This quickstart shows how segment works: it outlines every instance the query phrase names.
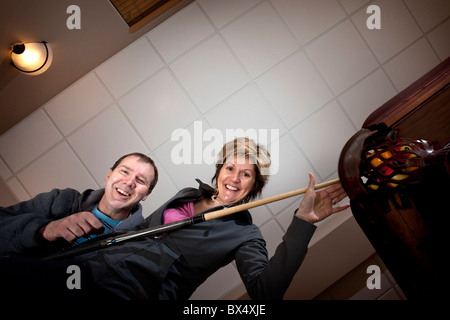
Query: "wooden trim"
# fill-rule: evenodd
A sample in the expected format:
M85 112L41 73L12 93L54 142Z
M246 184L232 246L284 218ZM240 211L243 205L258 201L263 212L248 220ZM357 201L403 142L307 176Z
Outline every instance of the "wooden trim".
M158 21L160 23L195 0L145 0L135 1L132 3L126 2L126 3L120 0L110 0L111 3L115 8L127 24L131 33L134 33L149 23Z
M149 23L157 18L183 1L184 0L171 0L161 6L157 9L130 26L130 32L134 33L145 25Z

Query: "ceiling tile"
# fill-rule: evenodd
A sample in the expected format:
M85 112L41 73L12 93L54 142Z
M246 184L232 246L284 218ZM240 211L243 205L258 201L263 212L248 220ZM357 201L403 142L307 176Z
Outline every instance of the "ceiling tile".
M119 103L127 116L136 128L152 151L170 137L172 131L186 126L197 118L198 114L195 110L191 102L185 94L179 87L166 69L164 69L149 78L136 88L131 91L120 99Z
M171 63L170 67L183 86L203 113L205 112L235 92L249 81L248 77L225 44L218 35L210 39L189 51Z
M345 92L337 98L349 116L353 123L358 128L360 128L368 116L379 107L392 97L396 95L397 91L385 74L381 69L379 69Z
M269 143L274 139L278 139L278 137L284 134L285 129L267 103L261 96L255 86L251 85L242 89L223 103L206 113L205 117L213 128L220 130L224 138L224 143L234 138L233 136L227 137L227 130L230 134L234 132L238 134L241 130L247 136L252 135L257 142L260 138ZM272 129L279 131L275 136L271 136Z
M75 83L75 84L63 91L54 98L44 105L45 109L64 135L68 134L108 105L113 101L111 96L105 89L94 73L90 73Z
M450 16L450 2L447 0L429 0L425 1L421 0L405 0L405 2L424 32L427 32Z
M291 128L331 100L333 95L320 75L304 54L300 52L287 59L262 76L257 83L281 119L288 128Z
M371 0L339 0L339 1L342 5L347 13L350 14L357 10L358 9L363 5L369 2Z
M450 57L450 42L448 40L450 33L450 18L447 21L428 34L427 37L435 50L442 61L449 57Z
M94 177L99 185L103 186L105 177L115 161L125 154L133 152L141 152L145 154L148 152L145 146L115 105L113 105L102 112L86 124L73 133L68 139L70 144Z
M335 24L346 16L345 12L336 0L304 0L300 1L296 0L273 0L271 1L281 16L302 46Z
M72 188L81 192L87 189L96 189L98 185L96 183L79 161L66 143L61 143L48 152L42 157L37 160L18 174L18 178L33 197L40 193L49 191L55 188Z
M353 26L350 21L346 21L329 32L320 37L305 49L307 54L313 61L335 94L340 93L362 78L377 67L378 63L361 37Z
M96 72L114 97L118 98L147 78L163 66L162 62L148 42L145 37L142 37L119 52L95 69Z
M276 173L270 175L268 182L262 193L264 198L299 189L308 185L309 180L308 172L313 172L312 168L298 147L289 135L287 134L280 138L279 144L272 144L270 152L271 152L272 164L273 169L276 169ZM295 201L295 198L289 198L268 204L266 205L274 215L278 214L288 205Z
M155 46L166 62L170 62L179 55L191 48L215 31L196 3L195 2L164 22L148 33L147 36Z
M20 201L26 201L31 199L30 195L29 194L25 189L22 184L17 178L12 178L6 181L6 182L9 188L13 193L19 202Z
M298 143L320 175L321 176L316 178L325 178L337 170L340 153L346 142L352 137L355 132L353 125L335 101L333 101L327 106L291 130L291 132ZM310 138L314 134L314 139Z
M42 109L38 109L15 126L0 136L0 153L2 157L14 172L16 172L58 142L62 137L56 129Z
M260 228L263 236L266 242L266 246L268 253L269 257L273 256L278 246L282 241L282 237L284 236L284 233L279 226L275 221L276 220L271 220L271 221L264 225Z
M198 0L199 4L203 7L206 12L211 19L218 28L221 28L225 25L256 4L262 0L229 0L225 1L221 0Z
M367 26L367 20L370 16L366 12L366 7L355 14L352 18L352 20L380 62L383 63L402 50L411 43L423 35L421 31L408 10L401 1L383 0L372 3L380 7L381 29L369 29Z
M245 67L254 78L258 76L292 53L299 48L297 43L277 13L269 3L264 2L234 21L222 30L221 32L224 37Z
M172 139L166 142L155 151L155 155L169 174L171 178L180 189L186 187L198 187L198 183L194 180L199 179L205 183L211 184L211 179L214 175L215 168L213 163L215 159L206 159L205 155L203 154L206 150L214 141L208 141L204 140L204 133L210 128L206 121L194 121L196 122L183 129L183 131L178 130L173 132Z
M388 62L383 67L394 84L398 91L400 91L404 89L423 75L430 70L440 62L433 49L425 38L424 37L406 50L401 53Z

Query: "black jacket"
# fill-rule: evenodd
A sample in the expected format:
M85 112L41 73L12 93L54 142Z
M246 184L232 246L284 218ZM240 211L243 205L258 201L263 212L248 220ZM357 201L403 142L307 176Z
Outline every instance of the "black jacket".
M148 238L127 242L82 255L78 258L87 264L96 283L119 296L128 299L188 299L199 285L216 271L234 260L251 299L281 299L302 262L307 251L307 247L316 227L312 224L294 217L291 224L272 258L268 259L266 244L258 227L252 223L252 219L248 210L225 217L211 220L173 231L157 238ZM163 213L167 208L176 207L184 203L199 200L203 197L210 197L213 189L199 181L200 185L199 189L187 188L181 190L146 219L138 228L144 228L162 224ZM212 211L220 209L216 207Z

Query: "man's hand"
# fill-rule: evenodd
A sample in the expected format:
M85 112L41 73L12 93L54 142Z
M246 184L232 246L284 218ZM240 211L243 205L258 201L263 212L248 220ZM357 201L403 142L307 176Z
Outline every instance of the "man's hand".
M53 221L40 229L39 232L42 238L48 241L54 241L58 239L64 239L70 243L80 237L103 232L104 228L101 222L90 212L79 212L58 220Z
M348 208L350 205L346 205L338 207L334 207L334 205L342 200L347 196L340 183L317 192L314 191L315 182L315 178L313 174L309 173L310 180L308 188L296 214L297 217L312 223L320 221L335 213L339 212Z

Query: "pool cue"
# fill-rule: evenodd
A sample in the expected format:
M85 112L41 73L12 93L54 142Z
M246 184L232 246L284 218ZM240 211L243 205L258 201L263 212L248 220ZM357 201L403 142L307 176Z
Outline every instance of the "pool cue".
M198 214L192 217L166 224L147 228L141 230L129 232L104 239L95 239L56 253L45 258L50 259L57 260L69 258L85 253L103 248L133 239L155 236L160 234L182 228L191 225L215 219L263 205L306 193L308 187L307 187L262 199L211 212ZM339 183L339 179L335 179L315 185L314 189L320 189Z

